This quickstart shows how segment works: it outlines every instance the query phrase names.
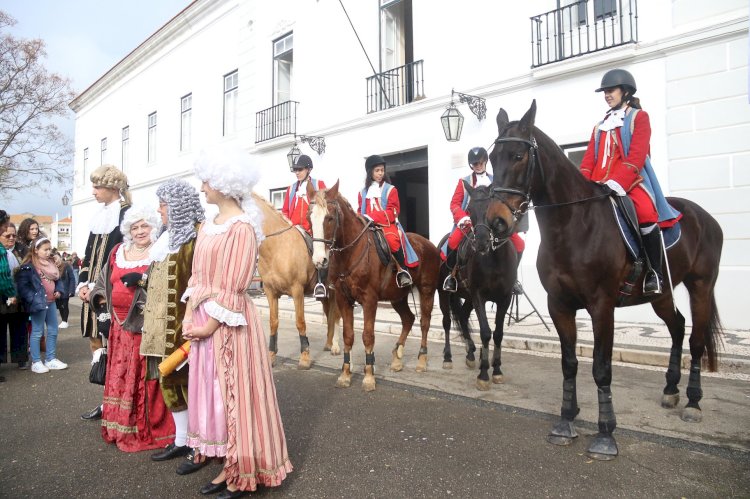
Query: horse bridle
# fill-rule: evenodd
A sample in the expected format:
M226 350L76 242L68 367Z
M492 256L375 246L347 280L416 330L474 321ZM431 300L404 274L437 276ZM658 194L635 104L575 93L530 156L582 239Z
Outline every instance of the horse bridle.
M491 250L494 251L508 241L508 237L502 238L496 235L493 229L487 223L479 223L475 225L472 223L469 233L465 233L470 242L471 246L474 251L477 251L476 240L476 229L482 227L486 228L490 235L490 242ZM493 191L487 198L480 198L475 195L473 199L496 199L505 204Z
M523 200L517 209L511 206L502 198L497 198L506 205L513 215L514 225L522 216L526 214L531 207L531 182L535 171L538 165L538 145L534 136L529 140L521 138L511 137L504 138L497 138L494 142L495 145L505 143L521 143L527 145L528 149L529 159L527 162L525 178L523 190L513 188L493 186L493 194L509 194L522 197ZM543 169L539 168L542 179L544 182L544 174Z

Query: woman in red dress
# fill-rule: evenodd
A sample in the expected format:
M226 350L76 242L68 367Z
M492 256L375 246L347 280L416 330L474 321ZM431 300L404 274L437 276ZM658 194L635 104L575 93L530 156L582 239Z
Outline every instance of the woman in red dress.
M165 404L160 390L156 361L147 366L147 358L140 355L140 348L143 319L142 312L146 297L142 276L152 262L148 252L156 238L159 220L155 210L135 207L127 210L121 225L123 243L115 246L109 256L109 264L104 267L91 293L90 301L96 305L98 324L103 324L109 313L110 326L107 341L108 354L102 418L102 436L107 443L115 443L121 451L132 452L161 448L174 441L175 428L173 420Z

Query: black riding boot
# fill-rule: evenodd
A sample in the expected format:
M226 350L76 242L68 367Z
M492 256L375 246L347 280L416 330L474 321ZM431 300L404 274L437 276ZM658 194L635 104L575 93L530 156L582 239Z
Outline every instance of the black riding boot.
M520 295L524 293L524 291L520 281L517 280L513 287L512 291L514 295ZM519 251L521 252L517 252L517 270L520 266L520 262L523 254L523 251Z
M406 269L404 253L402 248L393 253L393 254L399 266L396 276L397 286L401 288L413 285L412 279L410 275Z
M448 251L448 255L446 261L447 268L451 271L445 279L443 283L443 290L449 292L456 292L458 286L457 279L455 278L457 259L457 250L451 250L449 247Z
M642 238L647 259L650 268L648 269L644 278L643 295L662 294L662 258L663 254L662 250L660 230L657 226L647 234L642 234Z

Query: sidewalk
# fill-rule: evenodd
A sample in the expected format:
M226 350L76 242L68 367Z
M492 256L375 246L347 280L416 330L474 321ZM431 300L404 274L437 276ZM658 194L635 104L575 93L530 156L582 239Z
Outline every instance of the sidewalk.
M613 361L648 366L668 367L671 339L665 324L648 324L615 322ZM520 296L519 322L505 320L503 348L518 351L559 355L559 341L550 317L538 317L524 296ZM724 330L723 343L719 351L719 376L750 380L750 331ZM376 332L398 335L401 329L399 317L389 304L381 302L378 308L375 327ZM577 322L578 328L578 356L591 358L593 351L593 335L590 320L578 318ZM442 316L436 298L428 339L443 344ZM314 298L305 298L305 318L312 323L325 323L321 305ZM284 296L279 300L279 314L281 319L294 318L294 306L290 297ZM458 329L451 330L451 342L454 347L454 359L463 353L463 344ZM268 303L265 295L257 294L252 297L264 319L268 316ZM690 329L688 326L684 343L683 368L689 368L690 363L689 348ZM361 331L363 324L361 308L358 304L355 308L355 332ZM480 345L477 322L472 312L472 339ZM419 323L418 318L409 337L419 337ZM495 314L494 309L488 306L488 315L493 328ZM343 345L340 338L341 328L337 329L339 345ZM410 298L411 310L418 309ZM550 330L545 329L542 318Z

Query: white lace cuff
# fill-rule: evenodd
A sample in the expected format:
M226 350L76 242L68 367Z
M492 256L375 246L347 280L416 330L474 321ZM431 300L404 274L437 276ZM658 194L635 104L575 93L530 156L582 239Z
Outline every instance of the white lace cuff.
M229 326L243 326L247 325L247 321L243 314L237 312L233 312L219 305L214 300L203 302L204 309L208 315L220 322L228 325Z
M187 287L181 298L181 302L185 303L192 294L194 289L195 288L189 287Z

